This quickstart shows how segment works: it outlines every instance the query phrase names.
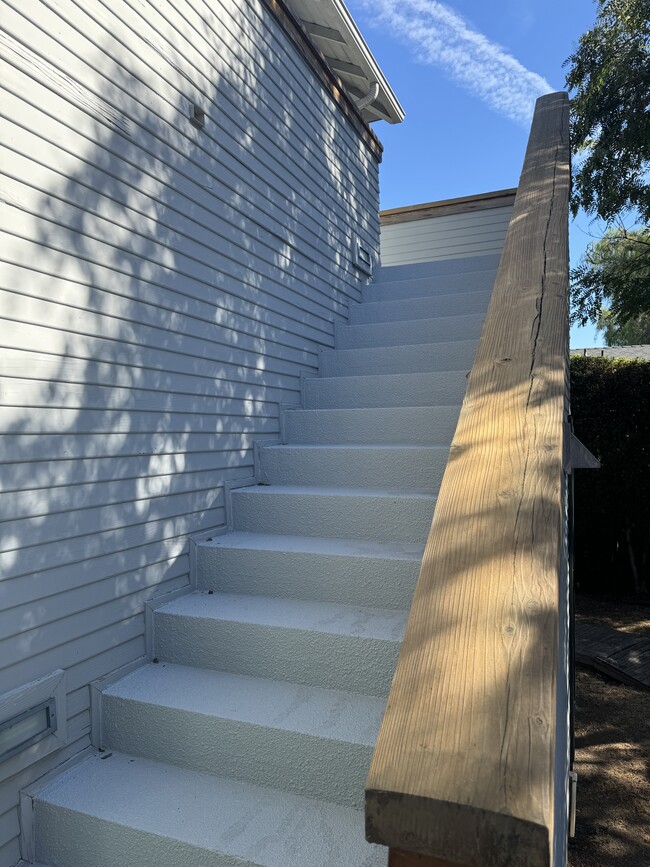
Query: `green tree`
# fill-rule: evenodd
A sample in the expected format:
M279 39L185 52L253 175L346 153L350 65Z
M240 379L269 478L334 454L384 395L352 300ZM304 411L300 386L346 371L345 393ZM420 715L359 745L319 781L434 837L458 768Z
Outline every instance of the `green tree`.
M604 332L604 339L606 346L621 346L650 344L650 313L645 313L622 324L610 310L604 308L598 321L598 330Z
M574 169L571 207L574 217L580 208L609 224L604 237L590 246L578 267L571 271L572 322L598 321L604 301L609 298L612 315L622 324L650 311L650 229L632 231L624 229L623 218L628 215L650 225L650 0L597 0L597 14L594 26L580 38L576 51L564 63L570 67L565 81L571 93L571 135L574 154Z
M571 93L571 134L574 151L580 156L573 179L572 210L575 217L579 207L609 223L624 211L637 209L644 223L650 223L650 188L648 176L650 159L650 0L597 0L598 10L594 27L581 36L577 49L564 63L570 67L565 81Z
M611 313L620 325L650 312L650 228L628 231L622 228L610 228L600 240L590 245L581 262L571 273L572 319L584 325L589 320L598 322L603 307L608 306Z

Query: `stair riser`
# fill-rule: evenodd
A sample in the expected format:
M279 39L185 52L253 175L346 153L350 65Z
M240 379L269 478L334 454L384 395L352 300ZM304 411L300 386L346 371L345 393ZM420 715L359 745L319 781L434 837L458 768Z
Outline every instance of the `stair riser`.
M441 419L444 425L448 417L457 417L459 407L465 395L467 383L467 373L464 369L439 373L429 373L308 378L303 381L303 408L308 409L422 407L431 407L435 402L435 409L431 414L434 420ZM386 413L386 427L392 426L403 417L399 412ZM284 418L291 423L300 418L299 411L289 410Z
M375 605L379 607L406 610L410 605L420 568L420 560L379 559L371 557L341 556L290 551L224 548L197 546L197 586L202 589L233 593L284 597L354 605Z
M236 530L277 534L319 536L354 539L373 539L379 541L399 541L424 543L429 531L434 505L432 501L423 497L378 496L366 495L330 496L323 494L278 493L250 494L250 488L232 492L233 526Z
M371 745L328 740L324 726L322 737L179 709L133 701L103 694L102 701L104 747L156 760L162 760L192 770L215 774L348 806L361 807L363 803L363 788L373 749ZM278 720L282 718L282 708L277 708Z
M260 482L264 484L313 485L318 486L357 487L436 492L439 488L449 452L443 447L436 449L404 449L360 448L322 449L316 448L304 449L287 447L269 448L260 450Z
M491 293L495 278L495 270L473 272L466 275L453 275L434 278L423 278L407 280L394 280L378 284L372 284L363 288L362 293L362 303L369 303L403 301L446 296L451 294L458 295L475 292L484 292Z
M443 294L414 299L406 299L355 304L350 306L350 324L367 324L383 322L396 322L402 320L415 320L432 318L437 316L466 315L486 312L490 293L485 291L469 291L452 294Z
M415 264L411 264L387 266L376 269L373 278L374 284L380 284L405 280L412 281L416 279L433 279L444 277L456 276L466 279L476 272L491 271L495 274L500 258L500 254L484 254L479 255L436 260Z
M51 864L60 867L117 867L121 865L168 867L209 865L213 867L232 867L234 862L230 855L205 850L199 845L151 833L135 828L114 824L97 817L50 804L36 802L34 813L34 823L38 830L36 852L36 858L44 864ZM259 867L259 861L242 861L237 861L237 867Z
M383 696L388 694L400 646L399 640L394 641L256 624L174 615L158 614L155 619L156 654L158 658L181 664L303 684L311 686Z
M392 444L401 445L411 443L416 444L429 443L433 445L450 443L457 423L460 405L431 408L423 407L421 414L418 407L392 408L370 408L366 411L335 408L331 409L291 410L286 413L284 431L286 444Z
M484 314L473 314L468 316L451 316L434 319L350 326L344 325L335 327L335 345L338 350L383 346L404 346L429 342L465 340L469 338L479 339Z
M320 355L320 375L324 377L339 377L389 374L428 373L455 370L462 370L466 372L471 369L476 349L476 340L463 340L434 344L429 343L417 346L405 346L363 349L343 352L336 350L323 350Z

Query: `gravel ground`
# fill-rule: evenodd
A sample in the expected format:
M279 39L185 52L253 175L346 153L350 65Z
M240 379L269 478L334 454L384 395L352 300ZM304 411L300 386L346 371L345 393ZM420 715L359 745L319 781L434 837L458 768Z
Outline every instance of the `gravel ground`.
M570 844L569 867L650 867L650 691L639 690L619 683L580 666L576 674L576 769L578 773L577 836ZM635 634L650 635L650 607L625 604L615 600L578 597L576 605L577 620L602 623Z

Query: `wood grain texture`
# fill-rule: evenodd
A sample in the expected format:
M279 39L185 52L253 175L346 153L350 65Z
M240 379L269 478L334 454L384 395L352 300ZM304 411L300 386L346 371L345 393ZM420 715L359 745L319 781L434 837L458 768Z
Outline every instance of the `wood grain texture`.
M433 217L464 213L511 205L515 199L516 189L508 189L471 196L449 199L380 211L381 226L421 220Z
M366 796L367 837L372 841L474 867L548 867L553 861L556 759L567 736L555 721L562 714L564 651L559 649L565 615L558 597L566 560L566 530L563 494L563 449L565 445L565 381L568 358L568 202L570 181L567 95L559 93L538 100L517 197L493 293L439 496L399 661L368 778Z
M387 867L462 867L462 865L454 864L451 862L433 857L410 852L406 852L393 849L389 850L388 863Z

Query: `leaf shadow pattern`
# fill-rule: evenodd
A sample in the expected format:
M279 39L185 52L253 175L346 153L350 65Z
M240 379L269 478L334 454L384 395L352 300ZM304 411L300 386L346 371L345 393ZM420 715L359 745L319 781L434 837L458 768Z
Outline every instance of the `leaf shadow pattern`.
M351 261L352 241L359 235L372 250L378 248L377 162L317 82L267 8L253 3L212 5L199 0L80 5L43 0L33 8L7 8L0 48L6 62L7 162L3 209L2 347L0 617L0 693L59 667L67 670L70 750L88 744L90 721L87 683L144 654L144 601L185 585L189 582L189 536L222 530L225 521L224 482L253 475L253 440L278 439L278 403L297 403L301 372L315 372L319 348L333 345L334 324L360 296L361 280ZM14 794L27 781L10 762L2 772ZM195 105L206 114L204 127L191 123ZM35 779L45 766L36 764L28 773Z

